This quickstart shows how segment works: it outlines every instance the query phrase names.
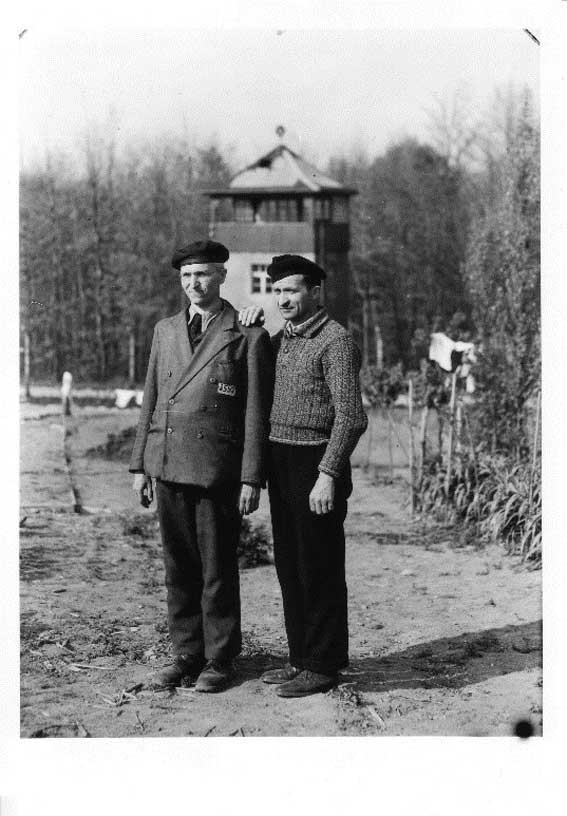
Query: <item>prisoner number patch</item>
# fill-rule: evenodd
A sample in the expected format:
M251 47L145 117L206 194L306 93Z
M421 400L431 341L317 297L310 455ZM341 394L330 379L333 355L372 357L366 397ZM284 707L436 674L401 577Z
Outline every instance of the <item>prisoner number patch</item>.
M236 395L236 387L235 385L219 382L217 389L218 393L228 396L232 396L232 397Z

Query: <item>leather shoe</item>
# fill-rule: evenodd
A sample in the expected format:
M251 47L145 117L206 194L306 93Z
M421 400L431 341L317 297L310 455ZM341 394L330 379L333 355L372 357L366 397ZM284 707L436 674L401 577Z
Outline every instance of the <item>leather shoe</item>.
M264 683L271 684L281 684L289 681L295 678L301 671L301 669L295 667L288 663L287 665L281 668L267 671L261 675L261 679Z
M198 677L195 687L195 691L206 693L216 693L224 690L229 686L231 681L234 676L234 668L232 663L221 663L212 659L206 665Z
M193 682L197 677L205 662L203 658L186 655L178 655L174 657L172 664L166 667L151 677L148 684L151 689L156 690L174 688L181 685L182 681L187 679Z
M277 695L284 698L303 697L328 691L337 683L337 675L325 675L307 670L303 670L293 679L280 685L276 691Z

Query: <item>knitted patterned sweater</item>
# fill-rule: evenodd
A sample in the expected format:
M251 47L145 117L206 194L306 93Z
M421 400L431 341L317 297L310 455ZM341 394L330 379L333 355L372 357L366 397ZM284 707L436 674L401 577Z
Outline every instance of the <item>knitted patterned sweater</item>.
M270 419L271 425L270 440L293 445L313 445L329 442L318 469L335 477L339 476L369 422L363 410L359 383L360 353L348 332L339 324L330 318L323 308L302 327L301 335L287 337L283 330L273 337L274 351L277 355L274 394Z

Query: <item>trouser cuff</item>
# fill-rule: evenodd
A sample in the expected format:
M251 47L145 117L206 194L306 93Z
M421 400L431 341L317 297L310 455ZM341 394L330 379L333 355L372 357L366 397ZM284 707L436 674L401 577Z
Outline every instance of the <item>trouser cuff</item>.
M348 658L338 663L331 664L326 662L322 662L317 660L308 659L304 659L302 663L302 668L311 671L328 676L336 676L340 670L348 667Z

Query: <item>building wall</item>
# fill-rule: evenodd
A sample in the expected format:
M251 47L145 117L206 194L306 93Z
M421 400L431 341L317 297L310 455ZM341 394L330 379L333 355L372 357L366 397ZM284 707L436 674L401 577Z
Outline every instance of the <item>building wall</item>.
M210 237L228 247L230 252L246 252L269 253L270 256L287 253L305 254L314 251L314 240L313 225L302 222L252 223L224 222L210 225Z
M301 255L320 264L328 274L323 289L323 301L332 317L348 327L349 307L349 285L350 277L348 261L349 237L349 228L347 224L336 224L319 220L313 225L301 222L279 223L247 223L227 222L211 224L211 235L229 248L230 257L227 263L228 274L223 290L223 296L239 309L251 304L260 304L266 313L266 327L272 334L281 328L282 321L271 293L252 293L252 265L268 265L274 255L289 253Z
M262 305L266 316L265 325L270 334L276 333L282 326L282 319L275 303L274 296L270 293L252 293L252 265L269 265L275 253L255 252L231 252L229 260L225 264L227 271L226 280L220 294L238 310L249 305ZM304 252L300 253L311 260L315 260L314 252Z

